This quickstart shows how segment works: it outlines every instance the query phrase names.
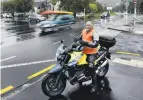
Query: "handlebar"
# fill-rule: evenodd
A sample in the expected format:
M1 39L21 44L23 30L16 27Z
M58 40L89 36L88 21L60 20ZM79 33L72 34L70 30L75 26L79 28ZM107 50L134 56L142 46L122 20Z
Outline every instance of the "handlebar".
M73 50L79 46L82 46L80 42L81 41L81 37L77 37L73 39L75 40L73 42L69 47L65 46L64 44L64 40L61 40L61 44L63 44L64 46L63 45L64 53L66 53L71 52L76 50ZM77 51L79 51L78 49Z

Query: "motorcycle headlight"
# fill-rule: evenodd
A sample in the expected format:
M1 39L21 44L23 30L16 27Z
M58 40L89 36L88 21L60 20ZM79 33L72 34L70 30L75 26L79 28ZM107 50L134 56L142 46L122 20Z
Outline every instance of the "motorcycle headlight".
M64 55L61 55L57 57L57 61L63 61L65 57Z

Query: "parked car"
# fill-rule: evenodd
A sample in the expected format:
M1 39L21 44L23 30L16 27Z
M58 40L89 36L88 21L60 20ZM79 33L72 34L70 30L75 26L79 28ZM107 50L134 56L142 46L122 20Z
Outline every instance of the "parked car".
M110 16L109 12L105 12L101 14L101 19L110 18Z
M28 18L29 22L34 21L38 22L46 20L46 17L43 16L39 14L37 14L33 13L29 15Z
M84 17L84 13L82 12L80 13L76 13L76 17L80 17L78 18L83 17Z
M12 15L9 13L4 13L0 15L2 16L0 17L5 18L12 18Z
M54 15L50 17L50 18L45 21L43 21L37 24L37 25L42 31L42 32L57 31L62 28L63 28L68 25L74 24L76 21L73 15Z

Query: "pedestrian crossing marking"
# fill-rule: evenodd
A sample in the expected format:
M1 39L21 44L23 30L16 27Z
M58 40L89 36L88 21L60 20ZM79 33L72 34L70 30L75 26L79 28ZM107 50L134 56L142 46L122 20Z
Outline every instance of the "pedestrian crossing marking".
M1 90L0 91L0 95L5 93L13 89L15 87L11 86L9 86L5 88Z
M136 67L143 68L143 61L131 59L132 60L126 60L119 58L115 58L113 61L113 62L126 65Z

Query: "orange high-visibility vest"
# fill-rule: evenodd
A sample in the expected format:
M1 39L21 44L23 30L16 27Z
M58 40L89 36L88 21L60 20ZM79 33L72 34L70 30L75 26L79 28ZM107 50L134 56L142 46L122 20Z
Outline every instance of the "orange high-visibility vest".
M93 34L95 30L93 28L91 31L87 33L86 29L83 29L82 34L82 40L86 41L87 42L92 42L93 40ZM85 46L84 45L83 52L85 54L94 54L98 52L98 48L92 48Z

